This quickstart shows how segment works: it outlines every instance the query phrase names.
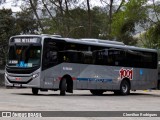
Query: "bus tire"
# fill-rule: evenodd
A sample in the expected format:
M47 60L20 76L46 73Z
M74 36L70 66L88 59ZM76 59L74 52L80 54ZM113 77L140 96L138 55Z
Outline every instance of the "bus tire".
M122 95L128 95L130 92L130 85L128 81L126 80L124 80L121 82L120 89L119 93Z
M39 89L37 88L32 88L32 91L33 95L38 95L38 93Z
M89 91L93 94L91 95L101 95L105 92L102 90L91 90Z
M65 95L66 93L67 86L66 83L66 78L62 78L60 88L60 95Z

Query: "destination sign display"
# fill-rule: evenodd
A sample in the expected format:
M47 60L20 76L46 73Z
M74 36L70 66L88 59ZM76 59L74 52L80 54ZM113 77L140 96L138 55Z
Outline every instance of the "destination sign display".
M40 43L41 42L40 38L32 37L25 37L27 38L20 37L18 38L17 36L16 38L12 38L10 42L13 43Z

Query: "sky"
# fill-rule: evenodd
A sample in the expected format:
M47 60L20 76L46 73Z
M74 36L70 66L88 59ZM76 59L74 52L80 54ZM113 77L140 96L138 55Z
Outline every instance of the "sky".
M4 8L9 9L11 8L13 12L16 12L21 11L20 6L23 2L23 0L18 0L18 4L17 2L17 5L15 1L17 1L17 0L4 0L0 0L2 3L0 6L0 9ZM103 6L103 4L99 1L101 0L90 0L91 4L91 6ZM3 2L6 1L5 3ZM85 0L81 0L83 1Z
M0 0L1 6L0 4L0 9L4 8L9 9L11 8L13 12L17 12L22 10L21 9L20 7L24 0ZM107 4L104 2L100 2L100 0L90 0L91 6L91 7L96 6L104 6ZM120 0L114 0L114 4L120 4ZM79 4L83 3L85 1L86 3L86 0L80 0L80 3ZM152 2L152 0L149 1L151 2L147 2L151 4ZM154 0L156 1L160 1L160 0ZM109 2L111 0L107 0ZM6 1L5 3L3 2ZM14 2L17 1L19 2ZM105 0L103 0L105 1L107 1Z
M17 0L0 0L1 2L0 9L6 8L4 9L10 9L11 8L13 12L16 12L21 11L20 7L16 7L19 6L20 6L22 2L21 0L18 1L18 3L14 2ZM5 3L3 2L6 1Z

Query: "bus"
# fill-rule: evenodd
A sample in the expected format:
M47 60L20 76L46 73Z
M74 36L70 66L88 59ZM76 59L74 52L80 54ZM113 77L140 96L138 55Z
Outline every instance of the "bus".
M158 71L157 67L158 61L157 51L153 49L149 49L132 46L127 46L121 42L113 41L106 40L106 41L95 39L81 39L63 38L51 36L43 35L18 35L10 38L9 43L8 55L6 64L5 73L5 85L12 87L24 87L31 88L34 95L37 95L39 91L44 91L53 90L55 91L60 90L60 95L64 95L67 93L73 93L73 90L89 90L94 95L101 95L107 91L112 91L116 94L121 95L128 95L131 90L143 90L157 87Z

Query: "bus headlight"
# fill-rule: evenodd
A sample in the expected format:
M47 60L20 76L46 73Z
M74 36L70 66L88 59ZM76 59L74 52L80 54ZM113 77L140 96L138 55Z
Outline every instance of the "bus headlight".
M35 73L37 74L33 74L32 77L34 79L38 77L39 75L39 73Z

